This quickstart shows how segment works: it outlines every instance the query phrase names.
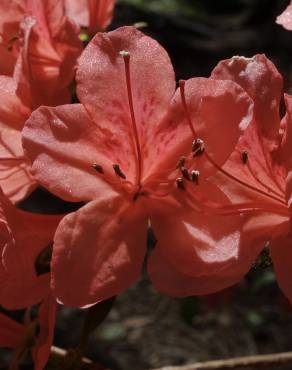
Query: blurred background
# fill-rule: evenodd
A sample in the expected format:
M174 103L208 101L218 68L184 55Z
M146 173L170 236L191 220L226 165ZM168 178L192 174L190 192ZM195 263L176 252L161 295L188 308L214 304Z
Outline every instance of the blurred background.
M279 352L292 350L292 308L277 287L268 253L265 252L242 282L234 287L214 295L198 298L174 299L161 295L153 289L145 272L138 283L118 298L108 317L92 336L87 354L90 358L113 370L141 370L170 365L180 365L194 362L263 353ZM216 64L222 59L229 58L234 55L252 56L257 53L265 53L275 64L284 77L285 83L285 91L292 93L292 33L275 24L276 16L281 13L288 4L288 0L119 0L110 30L123 25L139 24L143 31L158 40L168 51L175 68L177 80L198 76L208 76ZM81 329L84 311L60 307L56 331L55 344L63 348L70 348L76 346ZM47 211L71 209L73 205L65 204L47 194ZM44 194L43 190L38 190L23 204L23 208L32 208ZM2 361L4 370L8 352L1 351ZM149 234L149 249L156 243L153 236ZM292 369L291 365L287 367L277 365L268 369Z

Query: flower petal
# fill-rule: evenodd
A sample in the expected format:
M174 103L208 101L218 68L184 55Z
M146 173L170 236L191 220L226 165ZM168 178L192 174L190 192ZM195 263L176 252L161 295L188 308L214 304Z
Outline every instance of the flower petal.
M17 93L27 105L34 109L41 105L50 105L63 104L69 102L70 98L68 87L73 78L76 61L82 50L82 44L79 38L79 27L64 16L63 2L58 0L45 0L41 2L34 0L28 0L26 4L26 14L30 15L25 17L20 24L20 28L23 38L23 42L16 65L14 76L18 84L18 88Z
M0 184L5 194L11 201L15 203L26 197L29 194L36 188L37 184L30 171L30 164L28 158L25 157L22 146L21 139L21 131L18 130L2 128L0 136Z
M65 0L65 7L66 15L77 23L83 27L89 27L89 33L93 35L98 31L102 31L108 26L112 19L113 12L115 3L115 0L92 0L88 1L84 0Z
M49 274L37 275L35 264L37 258L48 246L52 242L56 228L62 216L49 216L34 214L18 210L11 205L6 204L6 215L14 240L14 244L10 244L4 249L3 256L3 266L0 266L0 304L7 308L14 309L18 309L26 307L39 302L47 293L49 289Z
M111 166L120 158L121 163L129 160L126 153L117 152L109 154L108 143L106 134L98 129L81 104L73 104L53 108L41 107L32 113L23 130L23 144L26 153L32 162L32 173L39 182L51 192L68 201L83 201L93 199L103 192L106 185L102 180L102 175L95 170L92 165L96 163L103 166L105 173L115 181L117 181L117 190L120 183Z
M250 268L252 262L249 260L241 260L231 266L225 270L215 273L211 272L207 275L195 276L191 276L181 273L162 256L158 248L155 248L148 261L148 272L153 285L161 292L168 295L176 297L182 297L194 295L202 295L211 294L235 284L239 282Z
M282 94L283 82L280 74L272 62L263 55L258 54L251 58L239 57L235 57L222 61L216 66L212 72L211 77L220 80L231 80L237 83L247 92L254 102L255 119L257 122L257 127L264 139L268 140L272 149L274 143L279 137L280 120L279 111L279 106Z
M142 210L138 203L129 202L120 197L104 197L103 199L90 202L79 210L65 217L56 231L52 262L52 282L55 295L60 302L70 306L83 307L111 297L120 293L136 280L139 276L145 252L146 242L147 218L143 215Z
M286 235L274 240L270 245L270 252L272 260L274 264L274 268L276 275L277 281L280 288L287 297L292 305L292 238L290 235Z
M200 172L200 177L205 178L217 171L217 167L209 161L210 157L219 167L226 161L234 149L242 132L251 121L253 114L253 104L251 100L241 87L231 81L219 81L209 78L194 78L184 82L184 92L186 103L186 108L181 100L181 92L177 90L171 102L168 114L157 127L153 128L151 144L152 143L151 151L144 153L149 175L153 177L153 173L160 173L167 168L175 169L179 156L187 156L191 154L193 139L203 139L205 152L191 159L189 165ZM224 130L224 134L218 137L218 132Z
M127 152L131 146L133 151L136 150L134 142L135 135L134 124L131 114L128 92L132 96L134 113L140 150L144 159L153 148L153 133L167 112L170 101L174 94L175 88L174 74L170 60L166 52L156 41L142 33L133 27L123 27L108 33L99 33L91 41L80 58L76 76L77 82L77 92L80 100L101 130L107 130L109 139L114 142L110 143L114 151ZM127 84L124 57L119 54L122 50L130 53L129 66L129 79L131 90L127 89ZM147 164L143 162L142 170L147 171Z
M290 31L292 30L292 2L290 2L290 3L285 9L276 19L276 23L283 26L286 29Z
M22 344L25 333L25 329L23 325L20 324L6 315L2 313L0 313L0 330L1 334L0 339L0 347L14 348L17 347Z
M34 361L35 365L34 370L43 370L48 360L50 353L51 348L53 341L54 331L56 318L56 314L57 304L53 296L50 293L41 304L40 306L38 315L40 327L40 333L38 337L36 345L33 347L32 354Z
M181 273L191 276L199 276L218 273L232 265L237 264L246 252L241 247L241 235L240 235L243 219L239 215L225 216L195 212L187 207L181 207L181 209L175 209L165 203L164 210L162 204L159 212L152 211L150 218L153 229L158 241L157 247L160 251L161 255ZM205 187L205 195L207 199L209 194L214 198L216 194L214 187L210 186L210 189ZM223 204L226 203L226 199L222 193L217 189L217 197ZM167 214L167 217L162 217L162 212Z
M216 182L233 202L248 200L255 200L267 203L278 202L271 197L273 196L285 202L285 168L276 158L281 136L279 132L280 126L279 106L282 90L282 79L275 67L264 55L257 55L252 58L236 57L220 62L212 73L212 78L221 79L225 79L234 81L243 87L253 99L255 104L255 119L245 131L234 151L227 162L224 166L224 170L239 181L234 181L225 174L220 173L216 174ZM244 152L246 157L244 161L243 157Z

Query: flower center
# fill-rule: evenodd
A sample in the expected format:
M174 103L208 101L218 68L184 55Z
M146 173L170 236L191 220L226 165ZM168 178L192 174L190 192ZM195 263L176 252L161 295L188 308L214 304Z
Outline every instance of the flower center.
M238 178L224 169L214 161L214 159L209 155L204 143L197 135L189 113L185 97L185 81L180 81L179 84L182 102L188 123L190 129L195 137L197 137L193 142L193 152L204 155L206 160L222 174L232 181L240 185L240 187L244 188L265 197L268 201L260 201L235 204L224 206L217 204L206 199L201 195L196 194L193 192L188 192L193 201L200 204L200 206L204 208L219 214L223 214L227 215L239 213L250 213L262 211L270 211L274 213L278 213L288 215L287 204L283 190L279 187L279 192L273 189L260 180L253 170L250 163L248 153L245 149L241 154L242 165L247 166L250 173L254 179L258 184L263 186L266 190L263 190L259 187L254 186ZM275 204L275 200L279 205Z

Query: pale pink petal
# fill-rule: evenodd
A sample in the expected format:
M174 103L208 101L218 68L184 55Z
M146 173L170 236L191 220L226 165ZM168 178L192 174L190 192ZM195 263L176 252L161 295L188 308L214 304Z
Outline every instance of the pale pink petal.
M52 282L55 294L58 300L68 306L83 307L109 298L122 292L137 280L140 273L145 252L146 244L147 218L142 212L142 207L132 201L128 201L120 197L108 197L101 200L92 201L76 212L65 217L58 228L55 237L52 261Z
M115 0L89 0L91 1L83 0L65 0L65 11L67 16L72 19L82 27L89 27L89 31L92 35L98 31L102 31L108 26L112 19L115 2Z
M95 199L108 186L102 180L104 176L117 184L113 187L118 190L122 183L120 178L115 175L112 165L117 162L131 180L131 166L133 166L133 152L131 146L125 153L121 150L112 151L112 145L115 145L115 138L109 137L106 129L102 130L92 121L82 105L76 104L62 106L54 108L42 107L32 113L23 130L23 144L25 152L32 162L32 173L39 182L51 192L68 201L78 201ZM98 173L92 166L96 163L103 166L104 174Z
M292 305L292 237L288 234L277 239L273 241L270 245L270 251L271 257L273 262L277 280L280 288L287 297Z
M88 27L89 21L88 0L66 0L64 1L65 7L65 12L66 16L74 21L78 24L83 27Z
M283 26L286 29L290 31L292 30L292 1L287 7L276 19L276 23Z

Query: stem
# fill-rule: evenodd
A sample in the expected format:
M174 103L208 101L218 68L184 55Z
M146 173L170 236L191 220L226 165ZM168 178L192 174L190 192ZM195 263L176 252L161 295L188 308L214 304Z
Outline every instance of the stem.
M285 352L283 353L279 353L263 355L259 355L240 357L231 359L212 361L202 362L190 365L183 366L167 367L160 368L154 370L217 370L238 369L247 368L250 370L257 370L261 368L271 370L271 367L268 365L278 365L274 369L279 369L279 364L285 364L292 363L292 352Z

